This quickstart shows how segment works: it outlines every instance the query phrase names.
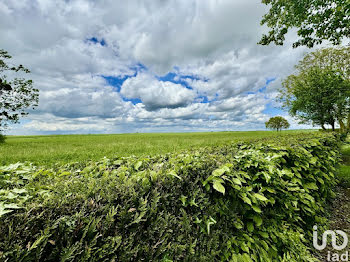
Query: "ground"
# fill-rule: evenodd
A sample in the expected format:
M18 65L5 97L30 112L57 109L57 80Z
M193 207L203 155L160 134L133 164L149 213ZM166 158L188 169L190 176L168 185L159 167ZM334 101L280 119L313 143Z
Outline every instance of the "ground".
M218 145L232 141L251 140L279 136L283 139L283 137L302 132L312 132L308 130L299 131L285 131L281 132L271 131L229 132L189 133L169 133L129 134L99 135L63 135L41 136L8 136L5 144L0 144L0 165L28 161L40 165L50 165L91 160L98 160L104 157L139 155L147 155L160 154L193 148L211 145Z
M338 174L339 183L336 189L336 197L331 204L330 209L330 219L329 230L341 230L347 233L350 238L350 137L346 144L342 148L342 159ZM328 244L327 248L321 252L320 257L320 261L329 261L327 257L329 251L333 253L335 252L330 244ZM341 254L349 250L349 257L350 255L349 244L348 247L341 251L337 251L338 254ZM345 261L350 261L350 256L348 260Z

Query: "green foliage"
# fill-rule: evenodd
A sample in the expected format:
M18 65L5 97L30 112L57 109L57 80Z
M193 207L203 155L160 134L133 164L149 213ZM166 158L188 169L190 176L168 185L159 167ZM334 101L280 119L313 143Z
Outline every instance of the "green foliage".
M18 123L20 117L27 115L28 113L25 109L37 107L38 101L38 89L33 88L33 84L32 80L27 80L21 77L16 77L8 81L8 75L15 75L17 73L30 73L30 71L26 68L21 65L17 66L9 65L6 60L11 59L11 56L4 50L0 49L0 132L4 131L8 124L9 123Z
M0 144L4 143L6 139L6 137L4 135L0 134Z
M6 143L0 146L0 165L29 161L37 165L42 165L49 166L60 165L72 162L86 162L90 160L97 161L104 157L112 158L116 155L121 156L127 156L131 155L142 156L162 154L207 146L214 146L223 145L229 142L238 141L254 141L264 139L274 139L276 135L270 132L264 131L247 131L243 132L223 132L191 133L164 133L132 134L92 135L61 135L39 136L8 136ZM297 136L306 133L311 133L316 132L311 130L282 131L279 135L282 140L284 137Z
M0 260L5 261L240 261L314 261L307 246L311 243L312 226L323 222L324 206L332 195L335 167L338 161L338 142L332 134L313 134L290 138L288 142L250 143L241 143L149 157L120 157L112 159L105 158L98 162L76 163L53 169L45 169L23 164L17 164L0 167Z
M298 29L297 33L300 38L293 44L293 47L304 46L312 47L316 44L321 44L325 39L337 45L344 39L350 36L350 22L349 18L350 10L350 2L347 0L306 0L302 1L288 0L262 0L262 3L269 5L269 12L263 18L261 22L262 25L266 24L271 29L267 35L264 35L259 43L265 45L272 43L278 45L282 45L289 30L294 28Z
M280 116L276 116L269 119L270 120L265 123L266 128L275 130L280 131L283 129L288 129L290 126L289 122L284 118Z
M321 126L324 130L326 124L331 125L333 130L335 130L335 123L339 123L341 131L346 134L350 129L350 70L349 66L350 60L350 47L344 47L342 48L331 48L321 49L306 55L299 63L296 67L298 73L288 76L283 83L283 87L280 91L280 100L291 115L299 119L301 123L310 123Z
M340 185L346 189L350 187L350 145L348 144L343 146L341 151L342 155L342 166L340 166L339 170L337 175L340 181Z

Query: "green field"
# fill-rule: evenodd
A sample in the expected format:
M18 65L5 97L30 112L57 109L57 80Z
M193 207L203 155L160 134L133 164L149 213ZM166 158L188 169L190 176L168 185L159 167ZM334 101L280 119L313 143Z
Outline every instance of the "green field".
M342 147L342 165L340 166L338 176L342 184L349 188L350 184L350 145L346 145Z
M0 145L0 164L5 164L28 161L40 165L49 165L100 159L104 157L138 155L150 155L159 154L212 145L220 145L233 141L243 141L260 139L262 138L283 137L312 131L308 130L298 131L285 131L278 133L274 131L227 132L189 133L159 133L137 134L90 135L62 135L40 136L8 136L5 144Z

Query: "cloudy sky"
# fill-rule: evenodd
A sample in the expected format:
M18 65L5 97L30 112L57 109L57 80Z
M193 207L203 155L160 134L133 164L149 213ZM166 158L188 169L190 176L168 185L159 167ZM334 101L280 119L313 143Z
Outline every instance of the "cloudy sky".
M258 41L267 28L260 26L260 21L267 8L257 0L132 0L125 1L107 0L96 1L80 0L1 0L0 5L0 48L7 50L14 57L14 62L23 64L32 71L30 77L40 92L40 105L20 125L12 126L8 134L41 134L150 132L252 130L264 129L264 122L272 115L287 115L278 109L274 99L282 79L293 72L293 67L308 49L304 48L293 49L290 45L296 35L290 34L285 46L258 46ZM293 123L292 128L303 127Z

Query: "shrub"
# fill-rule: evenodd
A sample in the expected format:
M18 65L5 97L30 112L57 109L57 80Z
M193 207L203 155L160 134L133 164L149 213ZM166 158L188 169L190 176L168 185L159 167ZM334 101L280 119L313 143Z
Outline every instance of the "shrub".
M334 173L338 158L337 140L331 135L323 134L316 138L291 139L286 146L279 142L254 144L242 143L147 158L128 157L102 160L84 165L77 163L54 169L46 170L23 164L16 164L0 168L0 235L0 258L5 261L198 261L313 261L309 248L312 225L324 223L324 206L332 194L332 188L335 183Z
M4 135L0 134L0 144L5 142L6 138Z

